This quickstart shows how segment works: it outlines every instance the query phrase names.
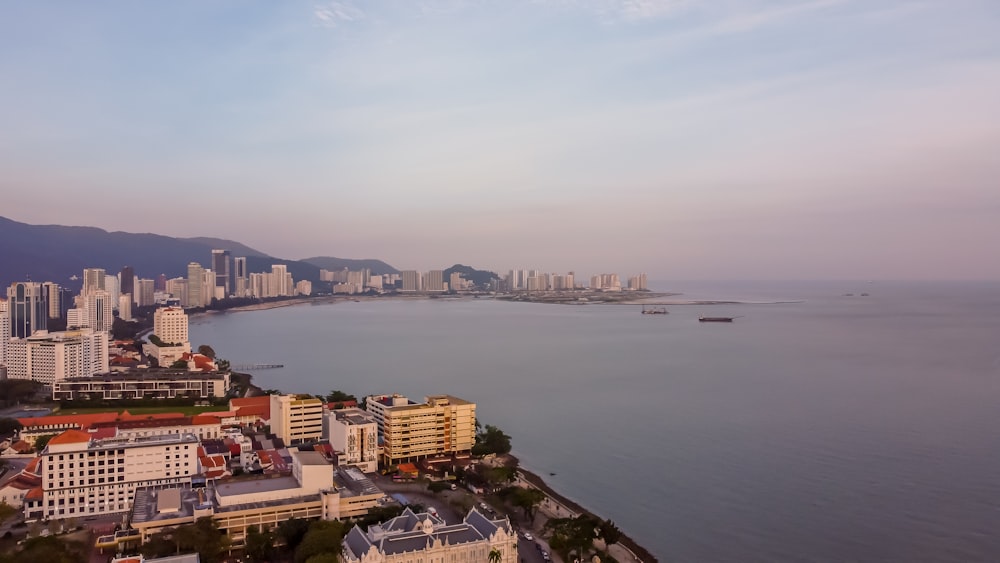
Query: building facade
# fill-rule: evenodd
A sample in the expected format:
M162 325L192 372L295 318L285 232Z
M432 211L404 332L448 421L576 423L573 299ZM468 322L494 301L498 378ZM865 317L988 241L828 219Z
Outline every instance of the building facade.
M378 470L379 448L377 436L378 432L378 426L374 416L363 410L356 408L348 408L324 411L324 435L337 453L342 454L339 461L343 464L355 465L363 471L370 473Z
M309 396L287 395L270 395L270 425L272 433L289 444L321 440L323 432L323 402L319 399Z
M75 331L53 332L42 331L29 338L8 340L7 344L6 357L7 377L11 379L23 379L35 381L48 385L72 377L83 377L109 372L108 333L86 329Z
M139 439L116 439L93 440L88 433L77 430L68 430L51 439L40 455L39 470L41 486L27 495L24 504L25 520L58 519L124 512L130 509L135 490L140 487L160 487L190 483L191 476L198 472L197 456L198 438L190 434L161 436Z
M9 323L9 332L6 336L10 338L27 338L35 331L47 329L48 307L45 301L41 284L33 282L15 282L7 290L7 295Z
M203 374L184 371L152 372L139 370L125 373L108 373L86 377L67 378L55 381L52 385L52 400L108 400L186 398L208 399L226 396L230 386L230 376L228 372Z
M414 461L430 456L470 452L475 440L476 404L448 395L427 396L424 403L415 403L402 395L388 395L370 396L366 398L367 411L376 419L383 444L381 458L384 465L392 465L402 462Z
M380 525L369 527L366 533L358 525L350 530L343 540L343 560L347 563L386 563L441 562L484 563L492 560L490 554L494 551L499 554L501 563L515 563L519 561L517 549L517 535L507 518L495 520L483 515L474 507L461 523L449 525L436 516L426 513L415 513L407 507L401 515Z
M169 343L180 344L188 342L189 318L182 308L176 307L164 307L157 309L154 313L154 321L153 334L165 343Z

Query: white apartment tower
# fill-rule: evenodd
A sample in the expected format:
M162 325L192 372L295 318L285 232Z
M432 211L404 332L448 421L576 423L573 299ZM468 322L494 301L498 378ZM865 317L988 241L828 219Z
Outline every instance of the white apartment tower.
M108 292L104 290L95 290L86 294L85 309L87 326L95 331L110 332L112 328L114 318L112 310L114 304L112 298Z
M7 346L11 336L10 319L8 306L8 302L0 297L0 366L6 365L6 360Z
M183 343L188 341L188 336L189 322L188 317L182 308L176 307L165 307L157 309L154 313L154 326L153 333L165 343Z
M109 371L108 341L108 333L86 329L81 331L52 332L41 331L28 338L8 340L6 352L7 377L11 379L33 380L46 385L72 377L87 377Z
M123 294L119 296L118 305L119 317L124 321L128 322L132 321L132 296L129 294Z

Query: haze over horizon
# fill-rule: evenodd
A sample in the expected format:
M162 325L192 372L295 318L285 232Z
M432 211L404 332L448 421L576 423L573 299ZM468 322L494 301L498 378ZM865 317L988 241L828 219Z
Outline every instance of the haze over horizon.
M442 267L458 262L485 269L534 268L550 271L646 273L653 279L1000 279L1000 262L989 259L1000 236L1000 160L995 155L1000 136L1000 3L975 0L961 3L841 0L778 1L618 0L447 0L344 2L231 2L4 4L0 24L0 68L6 84L0 91L0 215L26 223L92 226L110 230L231 239L284 259L321 255L381 259L400 269Z

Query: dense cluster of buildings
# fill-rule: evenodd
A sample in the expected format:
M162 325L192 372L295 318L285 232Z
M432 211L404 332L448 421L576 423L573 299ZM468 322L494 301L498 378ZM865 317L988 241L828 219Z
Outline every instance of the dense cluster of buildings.
M21 443L51 437L23 471L0 480L0 499L21 510L26 521L47 521L114 514L122 516L127 530L98 539L98 547L114 548L127 542L143 542L154 534L203 517L211 517L239 549L245 539L248 527L273 528L286 519L345 519L363 516L388 499L368 476L380 469L401 463L455 456L468 459L475 437L476 404L448 395L429 396L418 402L397 394L366 397L363 410L352 401L333 404L307 395L271 395L231 399L224 410L189 416L178 413L135 415L127 411L82 415L58 415L19 419ZM407 561L415 555L477 561L495 549L505 554L504 561L516 561L516 539L509 522L472 511L462 523L448 524L435 515L406 511L400 518L365 530L356 527L343 541L348 561ZM92 379L95 386L82 390L83 380L61 381L57 394L75 397L96 393L109 398L130 398L136 395L127 383L128 373ZM188 377L205 385L225 385L226 374L208 373ZM140 381L156 394L168 392L157 385L170 377L166 373L162 379Z

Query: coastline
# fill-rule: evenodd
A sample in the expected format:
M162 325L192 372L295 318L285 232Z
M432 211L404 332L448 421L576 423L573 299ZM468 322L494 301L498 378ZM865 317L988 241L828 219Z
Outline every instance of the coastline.
M575 516L581 514L587 514L597 519L602 520L598 515L559 493L550 486L538 475L518 465L518 475L519 479L545 493L550 500L567 511L569 516ZM617 545L632 553L633 560L643 563L658 562L658 558L640 545L622 529L621 538ZM620 560L620 563L626 563L627 560Z

